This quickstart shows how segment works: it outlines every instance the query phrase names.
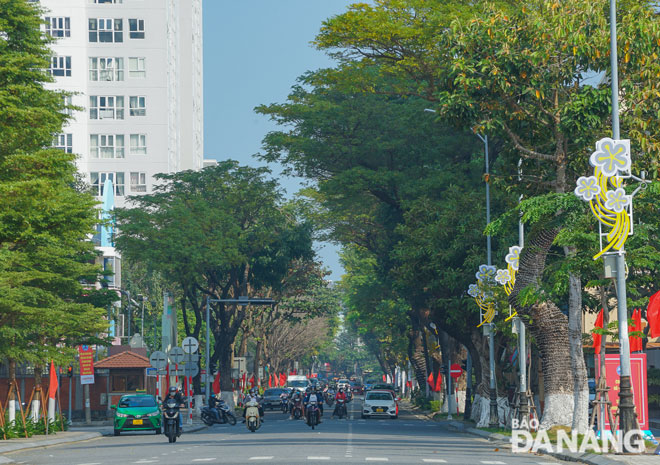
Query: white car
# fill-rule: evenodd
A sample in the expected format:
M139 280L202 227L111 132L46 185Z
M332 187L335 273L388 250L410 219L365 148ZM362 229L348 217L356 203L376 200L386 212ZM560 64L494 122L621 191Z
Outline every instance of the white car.
M349 389L350 389L350 383L348 379L339 379L337 382L337 388L343 388L345 392L346 391Z
M390 391L380 390L373 390L366 393L362 409L361 418L378 417L382 417L394 419L398 419L398 407L397 400Z

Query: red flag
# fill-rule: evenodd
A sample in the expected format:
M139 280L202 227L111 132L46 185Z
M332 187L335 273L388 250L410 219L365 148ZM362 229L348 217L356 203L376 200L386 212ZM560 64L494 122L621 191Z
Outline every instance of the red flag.
M249 380L251 387L252 388L256 387L255 386L255 378L253 374Z
M438 372L436 380L436 382L434 390L436 392L440 392L442 389L442 376L440 372Z
M212 386L213 391L216 395L220 393L221 390L220 385L220 371L216 372L215 378L213 383Z
M280 385L283 386L286 384L287 378L286 374L282 373L281 375L280 373Z
M433 389L434 391L435 385L434 378L435 380L435 378L433 373L430 373L427 379L427 381L432 391Z
M633 321L633 325L630 327L629 332L642 332L641 315L641 309L634 309L632 317ZM630 352L641 352L643 349L642 338L638 337L630 336Z
M650 297L649 303L647 309L647 313L646 318L648 322L649 326L649 332L648 337L653 338L660 337L660 290Z
M51 361L49 376L49 384L48 397L55 400L58 387L58 383L56 369L53 361Z
M592 333L593 341L593 347L596 355L601 353L602 334ZM603 310L602 308L597 317L594 327L597 328L603 328Z
M269 388L273 387L272 386L272 374L269 374L268 385Z

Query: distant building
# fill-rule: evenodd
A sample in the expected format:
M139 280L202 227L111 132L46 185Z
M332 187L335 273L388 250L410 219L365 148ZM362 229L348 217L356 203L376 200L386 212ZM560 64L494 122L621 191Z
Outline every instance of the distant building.
M58 40L51 46L54 52L49 71L57 80L47 87L76 92L70 102L82 108L62 133L54 136L54 145L68 152L80 155L77 166L101 198L106 178L112 180L116 206L123 207L127 195L136 195L152 192L155 173L167 173L203 167L202 0L40 0L40 5L44 8L45 32Z

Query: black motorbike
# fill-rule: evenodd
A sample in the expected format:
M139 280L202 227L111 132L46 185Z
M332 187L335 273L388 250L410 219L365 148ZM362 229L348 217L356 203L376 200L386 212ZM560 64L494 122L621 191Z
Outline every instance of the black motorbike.
M318 406L316 402L310 402L306 409L307 420L307 424L314 430L317 425L318 425L320 413Z
M180 434L179 417L180 413L179 409L179 405L175 399L168 398L164 401L163 408L163 420L164 432L168 439L169 443L175 443L177 438Z
M282 413L286 413L288 412L289 404L289 400L287 396L282 396L281 401L281 409Z
M302 414L302 402L300 398L293 400L292 409L291 415L297 420L301 418Z
M202 421L208 426L215 424L225 424L236 425L237 421L236 418L230 410L229 406L224 401L220 401L215 405L219 415L216 416L215 412L208 406L202 408L201 415Z
M338 416L339 419L341 419L345 416L347 416L346 402L342 399L337 399L337 406L336 404L334 415Z

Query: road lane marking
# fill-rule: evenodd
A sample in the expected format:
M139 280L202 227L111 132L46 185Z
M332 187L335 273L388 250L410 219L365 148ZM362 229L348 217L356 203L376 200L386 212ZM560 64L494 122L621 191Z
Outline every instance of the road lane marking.
M324 456L308 456L307 459L310 460L330 460L330 457Z
M443 459L427 458L421 460L423 460L423 462L430 463L447 463L447 461Z
M94 463L88 463L78 464L81 465L101 465L101 463L96 462ZM17 462L20 464L26 463L24 462Z
M144 459L140 460L132 463L137 464L154 463L159 461L157 460L145 460Z
M483 464L486 465L506 465L505 462L497 461L479 461Z
M195 462L199 462L212 461L217 459L215 458L197 458L199 459L194 459L191 461Z
M389 458L379 457L367 457L366 456L365 461L375 461L384 462L389 461Z
M258 456L254 457L250 457L249 460L271 460L275 457L271 456Z

